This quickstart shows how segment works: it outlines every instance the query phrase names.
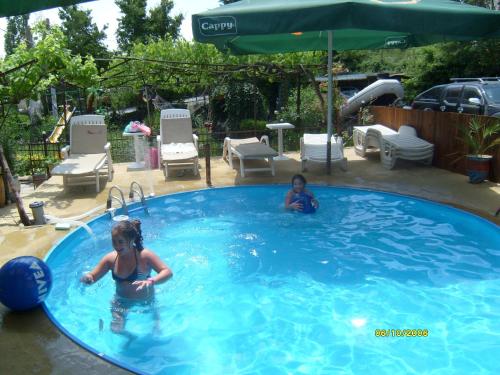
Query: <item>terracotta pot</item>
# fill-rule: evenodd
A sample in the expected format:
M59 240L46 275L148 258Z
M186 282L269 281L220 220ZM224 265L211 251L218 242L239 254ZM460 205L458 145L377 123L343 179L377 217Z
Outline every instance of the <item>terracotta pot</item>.
M469 177L469 182L474 183L474 184L483 182L484 180L488 178L490 169L490 162L493 156L487 155L467 155L467 173Z

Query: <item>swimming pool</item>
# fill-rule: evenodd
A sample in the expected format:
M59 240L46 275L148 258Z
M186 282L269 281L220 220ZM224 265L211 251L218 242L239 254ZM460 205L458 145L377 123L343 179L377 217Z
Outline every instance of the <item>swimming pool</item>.
M500 228L482 219L450 207L399 195L347 188L312 187L322 206L313 216L283 211L283 198L289 187L277 185L212 189L158 197L148 201L150 216L137 209L131 216L141 218L145 244L162 257L175 273L172 280L156 287L155 306L138 306L128 315L127 335L117 335L110 331L110 303L114 293L114 284L109 274L92 286L83 286L78 281L111 247L109 216L105 215L88 223L96 237L95 243L82 228L73 232L49 253L46 260L52 270L55 284L44 306L52 320L73 339L104 358L137 372L152 374L333 374L399 374L500 373L498 354L500 350ZM160 313L160 328L154 326L153 308Z

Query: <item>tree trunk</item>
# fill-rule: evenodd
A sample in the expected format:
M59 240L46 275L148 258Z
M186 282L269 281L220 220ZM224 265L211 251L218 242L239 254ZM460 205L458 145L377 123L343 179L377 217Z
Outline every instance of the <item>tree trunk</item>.
M0 144L0 163L3 170L5 174L8 186L10 190L14 192L14 197L20 218L23 225L27 226L31 225L30 220L24 208L22 198L17 190L13 180L11 172L4 154L3 146Z

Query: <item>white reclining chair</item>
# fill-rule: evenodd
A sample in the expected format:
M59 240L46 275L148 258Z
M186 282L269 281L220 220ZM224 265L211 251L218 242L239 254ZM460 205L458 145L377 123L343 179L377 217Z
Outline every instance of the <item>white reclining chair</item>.
M160 161L160 165L164 172L165 180L169 175L169 170L179 170L192 169L194 176L198 175L198 137L193 133L190 112L186 109L166 109L161 111L160 126L160 134L157 138Z
M374 125L360 126L354 126L353 131L353 141L356 154L360 156L365 157L367 151L375 151L380 152L380 147L379 136L383 135L381 136L397 134L397 132L390 128L379 124ZM368 129L375 130L369 133L367 138L367 133Z
M242 139L232 139L229 137L224 138L223 153L223 159L228 161L231 168L233 168L233 157L238 157L240 161L240 174L243 179L246 172L263 171L271 171L272 176L275 176L274 157L278 156L277 152L269 146L269 140L267 136L262 136L260 142L258 138L254 137ZM268 163L268 167L256 168L245 168L245 160L263 160L267 159Z
M300 139L300 154L302 165L302 172L306 171L306 161L326 163L327 159L327 134L309 134L305 133ZM343 144L342 137L332 135L331 140L331 164L338 164L343 171L347 170L347 160L344 156L343 151Z
M381 161L384 167L391 170L395 165L397 159L401 159L415 161L419 161L427 165L432 163L433 157L434 145L422 139L417 137L416 131L413 127L406 125L402 125L397 132L382 125L374 125L370 126L355 127L353 135L356 153L364 156L368 147L379 148Z
M100 192L100 176L107 176L110 182L113 178L113 167L110 149L111 145L107 140L107 128L104 122L104 116L96 115L83 115L73 117L70 121L70 145L65 147L61 150L63 155L64 160L52 169L51 174L63 176L63 180L64 186L76 186L96 183L96 192Z

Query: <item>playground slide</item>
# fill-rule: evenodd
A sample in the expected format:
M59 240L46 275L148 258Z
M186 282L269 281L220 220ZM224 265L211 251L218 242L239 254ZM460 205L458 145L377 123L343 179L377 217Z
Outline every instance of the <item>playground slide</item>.
M57 143L59 138L62 133L64 129L66 124L68 124L76 108L72 108L74 109L70 111L69 106L66 106L66 122L64 118L64 112L61 116L53 131L49 137L48 136L48 141L51 143Z
M395 79L380 79L365 88L352 97L347 100L346 104L343 105L341 109L341 117L345 117L358 111L361 106L370 104L389 105L393 103L397 99L402 99L404 95L404 91L403 87L399 81Z

